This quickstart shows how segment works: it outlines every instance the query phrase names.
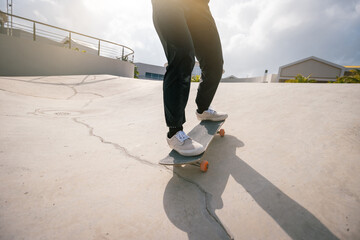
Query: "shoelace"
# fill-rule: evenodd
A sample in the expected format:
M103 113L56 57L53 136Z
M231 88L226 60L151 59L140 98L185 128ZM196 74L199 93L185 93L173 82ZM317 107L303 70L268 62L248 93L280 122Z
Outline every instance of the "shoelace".
M188 137L185 133L186 132L180 131L176 134L176 137L179 141L183 143L186 139L189 139L189 135Z
M216 111L210 108L204 112L207 112L211 114L215 114L216 112Z

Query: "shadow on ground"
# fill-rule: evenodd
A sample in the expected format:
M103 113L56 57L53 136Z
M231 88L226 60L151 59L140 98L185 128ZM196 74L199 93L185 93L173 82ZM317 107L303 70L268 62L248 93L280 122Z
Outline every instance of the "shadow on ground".
M215 137L206 154L211 165L208 173L203 174L196 168L192 166L180 167L174 167L174 175L167 185L164 193L163 202L165 211L168 217L175 226L188 234L188 239L228 239L231 235L231 229L226 230L226 226L222 226L221 220L215 215L215 210L223 208L222 195L224 191L230 175L245 189L262 209L294 240L307 239L325 240L338 239L335 235L310 212L288 196L236 155L236 149L244 146L243 142L230 134L223 138Z

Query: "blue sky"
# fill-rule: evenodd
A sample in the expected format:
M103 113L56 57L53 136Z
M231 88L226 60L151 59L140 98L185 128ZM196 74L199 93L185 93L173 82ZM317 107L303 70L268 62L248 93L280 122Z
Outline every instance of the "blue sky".
M279 66L311 56L315 56L342 65L360 65L360 0L296 0L210 0L210 7L218 27L222 42L225 62L225 76L234 75L240 77L263 75L265 68L271 73L277 73ZM166 61L160 42L152 24L152 13L151 0L134 0L130 1L120 0L14 0L14 14L111 41L126 45L135 50L135 62L143 62L162 66ZM0 0L0 10L6 10L6 0Z

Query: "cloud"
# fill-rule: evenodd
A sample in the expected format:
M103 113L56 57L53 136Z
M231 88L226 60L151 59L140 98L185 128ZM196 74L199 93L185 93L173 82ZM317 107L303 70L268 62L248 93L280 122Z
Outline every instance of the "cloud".
M360 64L359 42L360 20L358 12L359 1L342 1L330 0L314 1L306 0L300 1L290 0L286 1L280 0L267 1L263 0L251 0L238 2L226 10L222 5L231 4L231 0L225 0L225 3L211 2L215 20L217 20L219 31L222 38L225 60L225 69L227 73L239 76L256 75L262 75L265 69L269 69L271 73L276 73L279 66L299 59L314 55L339 64Z
M310 0L297 1L292 0L210 0L210 7L218 27L223 47L226 75L245 76L258 76L263 74L266 68L271 73L277 73L279 66L313 55L341 65L360 65L360 0L320 0L316 1ZM50 24L129 46L135 50L135 60L152 64L163 65L166 61L161 44L152 23L152 8L150 0L123 1L115 0L76 0L64 0L60 1L50 0L23 0L16 3L14 7L14 13L34 20L45 21Z
M48 3L53 5L57 5L57 2L54 0L39 0L42 2ZM32 2L34 2L33 0Z
M33 11L34 15L38 18L36 19L40 19L38 20L45 23L48 22L48 19L37 10L35 10Z
M97 16L101 25L101 31L96 35L105 39L123 44L135 50L135 60L152 64L163 65L166 61L161 45L152 23L152 10L151 1L147 0L128 1L106 0L101 2L92 0L90 1L84 0L84 4L91 13L92 15Z

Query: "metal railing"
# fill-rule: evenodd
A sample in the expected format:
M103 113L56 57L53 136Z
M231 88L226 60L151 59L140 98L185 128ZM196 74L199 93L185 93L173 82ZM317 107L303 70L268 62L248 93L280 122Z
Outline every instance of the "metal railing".
M4 14L17 21L12 20L11 22L7 21L2 23L2 33L6 33L7 35L31 38L34 41L40 41L65 47L73 50L105 57L112 58L133 62L134 60L134 50L126 46L116 43L69 30L22 17L15 15L2 12L0 13Z

